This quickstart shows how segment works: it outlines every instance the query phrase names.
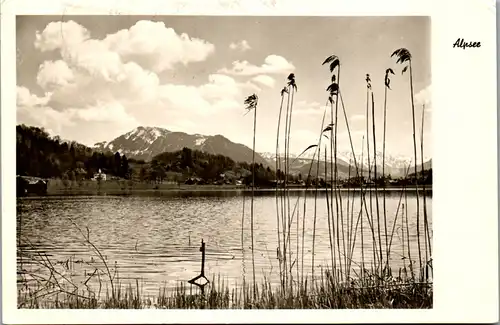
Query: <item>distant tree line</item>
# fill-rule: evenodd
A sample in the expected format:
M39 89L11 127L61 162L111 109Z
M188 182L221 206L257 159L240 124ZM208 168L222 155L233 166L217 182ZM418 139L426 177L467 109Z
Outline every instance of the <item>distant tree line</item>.
M212 154L187 148L173 152L164 152L154 157L150 163L142 162L136 162L139 166L138 177L140 181L157 182L170 181L185 182L191 178L196 179L194 182L198 184L211 184L215 182L228 182L232 183L238 179L247 185L251 184L252 164L245 162L235 162L229 157L218 154ZM255 181L258 186L270 185L275 178L275 172L261 164L255 164Z
M423 174L420 170L416 178L415 173L410 174L405 177L392 178L390 174L384 177L380 176L376 178L370 178L362 176L352 177L348 179L342 180L342 184L346 186L354 187L358 187L362 185L375 185L379 187L386 186L405 186L414 185L418 183L420 185L432 185L432 168L428 169L424 169Z
M245 162L235 162L231 158L218 154L212 154L187 148L173 152L164 152L154 157L150 163L143 160L128 159L124 154L107 152L103 153L76 142L64 142L58 137L52 137L42 128L18 125L16 129L17 137L17 162L16 169L17 175L47 178L59 178L74 181L78 181L91 178L99 171L115 177L145 182L158 183L169 181L182 183L192 178L196 184L233 183L238 180L247 185L251 185L252 179L252 164ZM393 179L391 175L369 179L362 176L339 180L339 185L354 187L369 184L380 186L387 185L403 186L415 184L417 180L420 185L432 185L432 168L417 173L417 178L414 173L407 176ZM255 186L274 186L276 178L280 183L286 178L282 170L275 171L261 164L255 164ZM304 186L325 186L328 182L321 178L315 179L314 175L304 177L300 174L288 176L288 184L300 184Z
M173 152L165 152L156 156L149 163L142 160L130 159L120 153L98 152L84 145L74 142L64 142L58 137L52 137L42 128L18 125L16 129L17 137L17 162L16 169L17 175L47 178L60 178L64 180L78 181L92 178L99 170L108 175L126 179L132 179L137 181L158 183L168 181L184 182L190 178L197 178L197 183L206 184L211 184L215 182L229 182L233 183L238 180L247 185L251 185L252 165L246 162L235 162L231 158L218 154L211 154L187 148ZM276 176L275 172L262 164L255 164L255 182L257 186L271 186Z
M33 176L45 178L59 178L73 180L78 180L93 177L94 174L100 170L104 173L123 178L130 178L131 174L131 169L129 165L129 161L125 155L96 152L92 149L76 142L62 142L59 137L50 137L48 133L42 128L19 125L16 127L17 143L17 158L16 171L17 175L26 176Z

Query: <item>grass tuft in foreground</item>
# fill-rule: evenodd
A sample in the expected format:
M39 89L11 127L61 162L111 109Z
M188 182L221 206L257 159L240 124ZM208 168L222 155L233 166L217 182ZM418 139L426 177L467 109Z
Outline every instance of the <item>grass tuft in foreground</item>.
M18 300L18 308L52 308L75 309L142 309L147 308L184 309L342 309L400 308L409 309L433 308L433 296L432 283L425 283L413 282L410 278L394 277L388 277L382 279L368 273L363 280L353 280L347 284L335 283L330 273L327 271L314 281L306 278L303 285L294 287L283 292L280 286L271 286L270 282L266 280L256 287L255 296L253 286L247 284L243 287L229 287L224 280L212 281L203 294L199 289L183 283L178 283L173 291L169 291L164 287L160 288L157 297L143 296L138 281L133 285L115 284L114 293L107 292L102 298L88 288L84 290L70 292L57 289L47 291L46 287L31 288L19 291Z

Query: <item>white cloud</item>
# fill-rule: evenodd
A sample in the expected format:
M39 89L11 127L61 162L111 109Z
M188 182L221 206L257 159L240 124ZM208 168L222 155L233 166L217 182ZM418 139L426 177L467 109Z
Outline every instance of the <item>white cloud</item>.
M231 77L220 74L213 74L208 76L209 82L200 86L192 86L168 84L159 86L159 95L162 100L165 100L176 108L205 116L214 114L226 109L235 109L241 106L237 100L244 95L242 89L248 85L238 83Z
M95 78L101 78L107 81L111 81L116 80L120 73L123 66L122 60L119 54L109 50L106 44L99 40L91 39L67 48L62 53L63 59L67 62L69 66L74 67L85 72L89 75Z
M82 69L76 68L68 70L43 68L56 66L54 62L45 62L40 69L37 79L40 86L53 91L52 101L52 105L63 107L79 107L93 105L98 102L114 101L118 99L123 102L136 103L156 99L160 81L157 75L150 71L145 70L137 64L133 62L122 64L113 72L112 79L108 73L106 78L102 75L93 73L87 69ZM71 75L71 83L67 81ZM59 66L63 66L62 62Z
M245 92L250 93L250 92L259 93L262 89L256 85L252 82L251 81L247 81L247 82L239 84L241 88L245 90Z
M39 70L37 76L37 82L42 88L47 90L60 88L66 86L74 80L74 75L72 70L68 66L66 62L61 60L55 61L46 61L40 65Z
M38 84L44 89L54 91L51 104L56 108L72 107L79 108L92 106L104 102L114 102L118 101L124 105L157 102L161 97L160 79L156 73L164 70L173 68L175 64L184 64L205 60L214 50L214 46L203 40L191 38L186 34L178 34L171 28L167 28L162 22L140 21L128 29L121 30L102 39L92 39L89 30L73 21L49 23L42 32L37 32L35 47L41 51L60 50L62 60L44 62L40 67L37 78ZM236 82L228 76L212 75L208 84L197 90L203 92L202 97L212 98L235 95ZM72 41L66 41L69 36Z
M17 89L17 108L16 112L17 118L17 123L23 123L29 125L37 125L56 132L60 131L62 125L71 125L72 123L69 118L65 113L55 110L47 105L52 95L48 94L42 98L32 93L26 87L18 86Z
M243 40L239 42L232 42L229 46L230 49L233 50L238 50L243 52L252 49L246 40Z
M50 22L42 32L37 32L35 46L42 51L49 51L59 49L64 59L73 65L86 69L91 74L97 74L107 79L111 79L118 74L123 62L135 62L147 69L158 72L173 68L175 64L182 64L186 65L191 62L198 62L206 60L208 56L215 51L214 45L201 39L193 38L184 33L179 35L174 29L166 27L163 22L143 21L138 22L133 26L108 35L102 40L90 38L90 32L84 27L73 21L65 22Z
M55 109L47 105L51 98L52 94L48 93L45 97L39 97L31 93L27 88L17 86L17 122L32 125L41 126L52 131L52 133L60 133L63 127L68 127L72 128L76 125L81 126L81 123L90 122L108 123L114 126L121 126L132 127L136 125L137 121L127 113L124 107L118 102L97 103L97 105L78 108L72 107L61 110Z
M253 76L252 81L253 81L265 86L272 88L275 86L275 79L267 75L259 75L254 77Z
M209 98L221 99L229 97L233 98L240 95L240 90L238 86L236 81L231 77L225 75L219 74L211 74L208 78L210 83L203 85L199 88L202 96Z
M103 41L109 45L110 50L114 51L120 55L125 61L132 60L137 62L149 69L158 72L173 68L174 64L179 63L186 65L191 62L200 62L206 60L208 56L215 51L214 45L204 40L193 38L186 34L177 34L175 30L171 28L167 28L163 22L139 21L129 29L122 30L114 34L108 36Z
M98 105L86 107L87 108L71 108L64 111L70 118L74 118L88 122L110 122L122 124L127 124L133 126L137 124L137 120L126 113L124 106L117 102L112 102L110 103L98 103Z
M215 111L235 110L241 108L242 108L242 104L234 99L223 99L218 101L213 104L212 105Z
M16 91L17 93L17 101L16 99L17 106L29 107L46 105L50 99L50 94L46 94L46 96L42 97L40 97L34 94L32 94L28 88L22 86L18 86Z
M45 62L40 65L36 79L39 86L48 93L43 97L33 95L28 88L18 87L18 122L48 128L65 138L74 139L90 145L98 141L107 140L138 125L169 125L181 131L211 134L214 124L230 120L235 121L225 129L233 133L229 137L239 134L248 121L240 117L244 112L243 98L251 92L261 92L259 86L264 83L271 84L272 78L263 74L255 80L240 81L227 74L221 73L210 74L205 82L197 85L175 84L160 80L160 70L175 69L180 65L205 59L214 49L212 45L204 41L191 38L184 34L178 36L172 28L166 28L162 23L140 22L131 27L100 39L93 39L86 28L74 22L61 23L50 23L42 32L38 32L35 47L40 51L59 51L60 59ZM277 65L272 59L264 67L276 70ZM61 28L65 39L61 39ZM72 34L71 41L65 40Z
M74 21L71 20L67 22L50 22L42 32L37 31L36 34L35 47L43 52L59 49L63 50L74 46L77 44L81 43L90 38L90 34L88 30Z
M52 133L61 133L62 127L67 126L74 127L74 123L72 122L70 117L64 112L58 111L50 107L46 106L32 107L34 106L18 106L16 111L17 119L17 123L22 124L26 124L32 126L37 126L52 130L51 134Z
M156 98L157 94L157 90L160 84L159 77L155 73L145 70L137 64L133 62L128 62L123 67L122 71L118 77L118 84L115 84L115 94L124 89L127 93L122 92L119 96L127 98L127 94L132 101L147 101Z
M295 69L294 65L282 56L272 54L266 57L263 64L261 66L257 66L252 64L247 61L233 61L231 69L223 68L218 72L234 75L245 75L274 74L287 74L293 72Z
M200 93L198 88L193 86L179 85L168 84L160 86L160 98L165 102L171 107L181 110L186 114L190 113L197 112L204 115L209 113L210 104Z

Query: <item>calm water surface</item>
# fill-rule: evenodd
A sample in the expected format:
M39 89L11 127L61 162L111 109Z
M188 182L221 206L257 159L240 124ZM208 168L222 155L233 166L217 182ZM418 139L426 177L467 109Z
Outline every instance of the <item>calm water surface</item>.
M172 288L179 282L185 282L199 274L201 257L200 248L201 238L206 242L206 255L205 272L208 278L219 275L231 285L241 285L244 276L251 280L250 197L236 191L212 191L208 192L170 192L159 195L115 196L81 196L22 198L17 199L18 224L22 219L22 252L35 256L39 252L47 255L53 263L64 266L65 261L70 260L66 274L82 283L96 268L102 268L98 257L85 242L83 235L90 234L90 240L103 254L113 274L117 271L117 277L121 283L135 283L137 278L145 294L157 295L159 286ZM273 282L278 282L279 267L277 258L276 207L275 192L257 192L254 201L254 220L255 260L257 279L261 279L265 276ZM400 191L390 191L387 195L385 207L389 234L393 228L396 211L398 211L391 251L392 267L403 266L403 255L408 256L407 234L402 232L401 210L407 210L410 230L410 246L413 261L418 258L416 238L416 196L408 192L406 200ZM315 268L326 267L330 261L330 246L325 195L320 193L317 200L317 215L315 261ZM313 221L315 207L313 193L308 193L305 212L304 269L307 274L311 272ZM348 199L347 192L342 192L342 199L345 229L350 226L352 215L354 227L361 207L360 194L351 192ZM369 262L373 259L371 236L365 214L363 214L363 232L365 261ZM290 196L291 208L298 212L301 230L305 195L304 191L295 191ZM357 229L354 263L361 262L361 223ZM292 260L296 258L297 238L295 216L291 233ZM432 234L432 197L427 195L426 200L430 228ZM44 272L42 267L24 261L23 268L32 272ZM243 247L241 241L242 215L244 201L245 205ZM379 199L380 217L383 223L383 202ZM375 212L376 203L373 196L372 207ZM419 208L423 214L422 197ZM299 253L303 250L299 238ZM423 239L423 221L420 230ZM370 209L368 196L366 209ZM385 228L381 222L382 234ZM384 235L381 242L385 245Z

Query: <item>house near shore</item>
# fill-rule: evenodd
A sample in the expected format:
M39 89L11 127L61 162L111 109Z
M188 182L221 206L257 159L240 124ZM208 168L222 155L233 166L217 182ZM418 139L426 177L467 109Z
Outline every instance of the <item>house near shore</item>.
M184 183L184 184L189 185L201 185L205 183L203 179L198 177L189 177Z
M279 185L280 186L284 185L284 180L279 180L273 179L275 180L271 180L270 183L275 187Z
M370 180L370 181L365 182L365 185L370 187L374 187L376 185L374 181Z
M98 173L94 173L94 175L92 179L91 180L95 181L99 180L104 181L106 181L106 174L101 172L101 170L100 168Z
M236 174L231 171L226 171L228 172L222 173L219 176L218 182L228 185L232 184L236 184L237 179L238 181L238 177Z

